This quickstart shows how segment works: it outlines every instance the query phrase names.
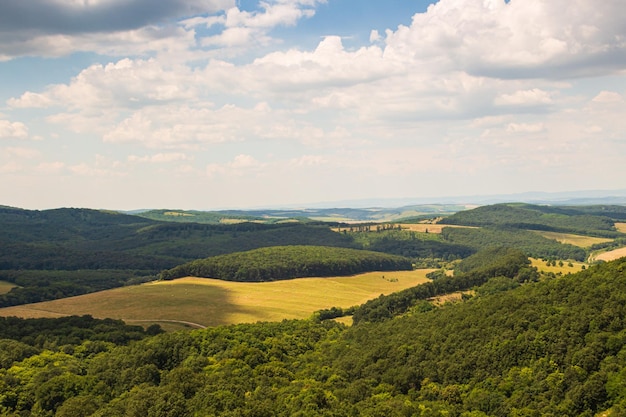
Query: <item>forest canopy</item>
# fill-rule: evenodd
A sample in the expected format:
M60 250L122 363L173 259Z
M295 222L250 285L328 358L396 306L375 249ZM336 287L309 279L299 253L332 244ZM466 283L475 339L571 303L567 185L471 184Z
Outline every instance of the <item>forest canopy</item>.
M277 246L201 259L187 263L161 273L160 279L171 279L188 276L214 278L232 281L244 281L248 282L263 281L270 281L303 277L322 277L351 275L364 272L379 271L408 270L412 269L412 264L409 259L398 256L385 254L377 252L333 247L295 245L297 246Z

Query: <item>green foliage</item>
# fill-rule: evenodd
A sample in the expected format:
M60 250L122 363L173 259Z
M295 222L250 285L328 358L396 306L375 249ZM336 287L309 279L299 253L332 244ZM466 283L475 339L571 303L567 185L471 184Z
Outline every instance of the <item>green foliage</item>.
M102 320L87 316L73 316L54 319L47 318L31 319L23 319L15 317L0 317L0 340L7 339L38 348L49 348L53 346L78 345L85 341L100 341L118 344L126 344L133 340L139 340L150 334L154 335L161 332L160 328L151 328L149 333L140 326L133 326L127 325L121 320L106 319Z
M452 277L439 274L436 280L385 296L383 295L367 302L355 310L353 317L354 323L365 322L381 322L405 313L419 302L437 296L463 290L482 285L494 277L505 277L506 279L520 281L535 280L537 273L529 268L530 262L526 256L518 250L507 248L491 248L473 255L466 260L464 265L460 265L462 273L456 274Z
M218 416L358 416L564 416L622 415L626 401L626 286L626 259L598 265L582 272L555 279L524 284L506 291L499 291L508 278L492 278L482 289L494 288L466 301L432 309L424 302L418 303L411 314L377 323L359 323L349 328L330 321L290 321L250 324L158 335L125 345L86 352L89 341L65 351L44 350L17 355L11 361L11 367L0 369L0 415L116 416L211 415ZM517 257L513 252L505 251L503 257ZM481 269L489 267L474 260ZM28 346L14 345L26 351Z
M442 235L445 240L449 242L470 247L476 250L492 247L514 247L522 251L528 256L538 258L552 258L571 259L582 261L586 258L586 253L584 249L568 244L563 244L556 241L543 237L536 233L529 231L517 229L497 227L483 227L479 229L469 228L455 228L447 227L442 230Z
M269 281L302 277L320 277L350 275L364 272L377 271L406 270L413 269L410 260L401 257L369 251L365 251L345 248L337 248L318 246L277 246L218 256L190 262L161 273L161 279L171 279L187 276L214 278L232 281Z
M156 278L157 272L194 259L268 246L301 244L352 247L352 238L331 231L327 226L312 224L292 224L268 225L249 223L230 225L219 225L184 223L165 223L123 214L81 209L64 209L41 211L0 208L0 279L21 286L0 297L0 307L55 299L139 283Z
M434 258L450 260L463 258L468 256L475 252L474 248L467 246L444 241L440 235L431 233L421 233L405 230L382 230L379 232L360 232L352 234L356 242L366 249L386 253L417 259L430 259Z
M581 234L604 237L615 237L619 235L615 230L614 224L616 220L620 220L626 217L625 207L615 206L561 207L541 206L526 204L495 204L497 205L484 206L471 210L459 212L442 220L443 224L448 224L472 226L498 226L518 229L551 231Z

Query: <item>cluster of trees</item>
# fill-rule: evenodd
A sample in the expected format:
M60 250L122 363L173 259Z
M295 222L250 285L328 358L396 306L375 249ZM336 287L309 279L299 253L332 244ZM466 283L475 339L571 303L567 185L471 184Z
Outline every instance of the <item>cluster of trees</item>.
M0 296L0 307L50 300L108 289L152 279L161 271L194 259L269 246L284 245L319 245L349 247L356 246L351 238L331 231L327 225L313 224L290 224L270 225L251 223L228 225L159 222L135 216L85 209L65 209L34 211L0 207L0 279L18 285L11 292Z
M277 246L217 256L193 261L162 272L160 277L167 280L187 276L214 278L232 281L243 281L252 282L288 279L300 277L320 277L350 275L364 272L375 271L408 270L412 269L411 261L407 258L376 252L352 249L320 246L302 246Z
M538 276L537 271L530 267L530 262L524 253L515 249L501 247L486 249L475 254L462 261L455 270L454 276L448 276L444 274L437 274L433 281L371 300L355 309L353 317L353 323L366 322L378 322L387 320L410 310L420 302L436 296L469 289L486 283L491 279L501 277L518 282L535 281Z
M587 254L584 249L568 244L564 244L551 239L548 239L534 232L514 228L502 227L458 228L447 227L442 230L442 238L448 242L472 248L476 250L484 248L503 246L508 247L514 247L523 251L526 255L536 258L546 258L569 259L581 261L585 259Z
M0 307L5 307L68 297L129 285L133 285L158 279L156 275L148 271L114 270L72 270L68 271L60 270L11 270L7 271L0 271L0 280L17 285L10 292L0 295Z
M163 332L159 325L152 325L146 329L141 326L126 325L122 320L106 319L96 319L89 315L63 317L54 319L48 318L26 319L14 317L0 317L0 340L10 340L27 345L40 351L44 349L59 349L68 351L67 345L70 352L72 346L81 344L86 341L93 341L109 342L116 345L125 345L132 341L140 340ZM5 355L10 355L10 351L4 351ZM5 356L3 363L7 364ZM4 367L10 367L12 363Z
M433 416L570 416L621 415L626 411L626 320L626 284L624 280L625 259L592 267L578 274L527 284L492 295L485 291L464 302L421 310L380 322L360 322L349 328L331 321L310 320L249 324L158 335L121 345L109 342L89 341L41 349L9 337L0 343L16 346L14 358L0 358L0 414L29 416L173 416L196 415L235 416Z
M626 214L625 207L611 208L613 206L592 206L587 208L538 206L526 204L498 204L494 205L484 206L472 210L462 211L443 219L440 223L471 226L501 226L510 228L532 230L540 230L581 234L605 237L615 237L619 235L616 231L614 224L616 220L623 218ZM608 208L602 211L603 207Z

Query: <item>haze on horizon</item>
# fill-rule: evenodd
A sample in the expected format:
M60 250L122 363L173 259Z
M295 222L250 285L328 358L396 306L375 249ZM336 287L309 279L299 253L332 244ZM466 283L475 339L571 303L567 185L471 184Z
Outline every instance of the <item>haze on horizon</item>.
M242 208L377 198L408 198L623 189L626 172L626 9L620 1L560 0L414 0L367 1L353 0L159 0L34 0L26 2L0 1L0 204L28 208L81 207L124 209L176 207L182 209Z

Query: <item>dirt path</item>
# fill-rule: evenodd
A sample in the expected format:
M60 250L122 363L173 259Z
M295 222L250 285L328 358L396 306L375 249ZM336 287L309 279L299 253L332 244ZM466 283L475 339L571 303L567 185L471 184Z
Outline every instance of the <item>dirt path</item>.
M168 323L181 324L200 329L205 329L208 327L203 325L196 323L186 321L167 319L155 319L151 320L145 319L138 320L128 319L120 319L127 323L143 323L152 322L156 323L161 322Z

